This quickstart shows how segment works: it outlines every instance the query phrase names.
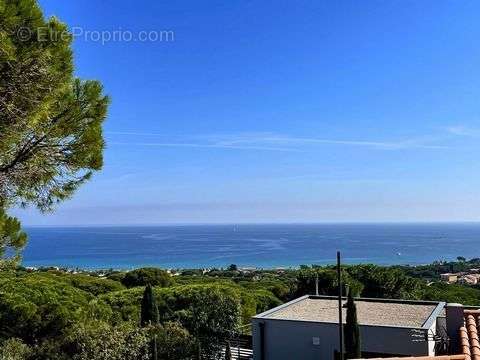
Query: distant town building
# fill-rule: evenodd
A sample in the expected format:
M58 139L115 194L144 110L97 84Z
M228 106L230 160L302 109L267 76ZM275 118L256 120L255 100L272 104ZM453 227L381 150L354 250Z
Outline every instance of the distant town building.
M465 274L467 275L462 275L458 280L459 283L471 285L475 285L479 283L480 279L480 274Z
M445 273L440 275L441 280L450 283L454 283L458 281L458 277L459 275L455 273Z

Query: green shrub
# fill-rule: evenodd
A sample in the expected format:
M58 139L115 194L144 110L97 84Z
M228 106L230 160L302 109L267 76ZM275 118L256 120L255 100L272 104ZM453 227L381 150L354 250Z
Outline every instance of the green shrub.
M19 339L15 338L10 338L3 342L0 347L0 359L5 360L27 360L32 353L31 349Z
M251 317L255 312L255 303L252 297L241 298L239 290L228 286L203 284L201 285L187 285L168 288L155 288L154 292L157 300L161 322L177 321L193 335L200 342L203 350L212 353L219 351L220 342L234 334L241 322L242 312L248 312ZM134 288L126 290L102 295L100 298L110 305L114 313L119 312L123 319L118 321L130 320L139 323L139 308L144 288Z
M473 305L477 306L480 305L480 290L476 288L468 286L456 284L449 284L441 282L436 282L429 286L425 286L422 298L425 300L442 301L454 303L460 303L466 305Z
M75 353L72 358L74 360L147 360L151 359L150 350L150 335L148 329L144 329L140 328L135 325L126 323L119 326L112 326L106 323L101 322L98 322L86 325L81 324L73 330L69 336L68 341L75 346Z
M165 324L157 326L153 329L152 333L156 338L157 354L159 359L170 360L178 360L191 359L195 352L196 348L196 340L179 322L166 322Z

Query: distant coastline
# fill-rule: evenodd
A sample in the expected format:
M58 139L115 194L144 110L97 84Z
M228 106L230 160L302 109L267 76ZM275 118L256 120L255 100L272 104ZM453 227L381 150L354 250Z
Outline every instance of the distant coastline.
M437 260L452 260L459 256L477 257L480 223L384 224L281 224L191 225L63 227L26 227L30 240L24 252L24 265L33 267L50 266L89 269L131 269L146 266L154 266L168 269L205 268L221 268L233 263L240 267L269 269L278 268L296 268L301 265L319 264L324 265L334 263L336 250L342 251L344 262L349 264L370 263L381 265L408 264L416 265L432 263Z

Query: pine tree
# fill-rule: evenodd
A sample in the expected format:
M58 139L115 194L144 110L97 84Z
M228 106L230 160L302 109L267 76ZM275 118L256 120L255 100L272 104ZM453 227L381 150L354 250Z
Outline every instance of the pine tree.
M104 95L101 82L78 79L75 74L72 45L73 37L67 26L54 17L45 19L37 0L0 0L0 222L5 219L4 213L16 206L34 205L43 211L53 210L57 203L71 197L79 186L90 179L93 173L102 169L104 143L102 125L107 113L109 99ZM22 249L26 241L25 235L8 242L2 234L10 230L0 223L0 257L6 257L10 251L4 251L7 246L16 252Z
M356 359L361 358L361 352L360 331L357 319L357 315L356 306L354 301L353 296L350 291L346 306L347 309L346 322L344 329L345 339L345 343L346 359Z
M151 285L147 285L144 292L141 305L141 326L144 327L150 325L155 325L159 323L159 316L158 309L152 286Z

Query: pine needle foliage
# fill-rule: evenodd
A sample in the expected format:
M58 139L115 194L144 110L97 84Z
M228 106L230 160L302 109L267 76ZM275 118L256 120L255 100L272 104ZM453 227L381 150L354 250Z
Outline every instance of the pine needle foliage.
M55 18L45 19L36 0L0 0L0 208L7 212L8 207L33 205L43 211L51 211L57 203L71 197L80 185L91 178L92 174L102 168L104 143L102 132L102 125L107 113L109 98L103 94L102 86L98 81L77 79L74 74L72 46L72 37L66 25Z

